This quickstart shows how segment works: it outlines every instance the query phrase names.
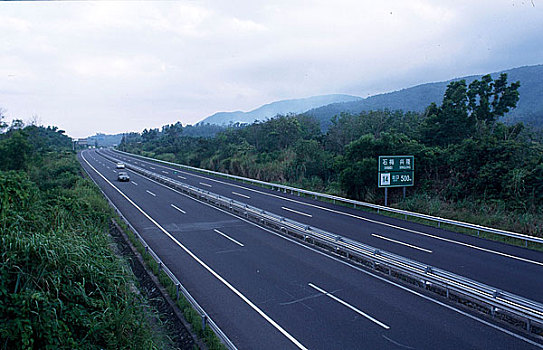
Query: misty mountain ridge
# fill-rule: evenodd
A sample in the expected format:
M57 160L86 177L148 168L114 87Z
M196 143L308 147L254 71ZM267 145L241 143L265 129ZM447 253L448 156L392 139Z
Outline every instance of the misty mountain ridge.
M376 95L365 98L349 95L338 94L318 96L300 99L283 100L264 105L249 112L236 111L232 112L218 112L204 119L200 123L207 123L221 125L227 125L231 123L252 123L257 120L263 121L278 115L301 114L311 115L318 119L323 130L327 130L333 117L342 113L358 114L364 111L377 110L398 110L418 112L422 112L433 102L440 105L447 86L451 81L465 80L468 85L475 79L480 79L484 74L461 77L445 81L422 84L400 90ZM534 65L515 68L498 72L490 73L494 80L502 73L508 73L508 83L520 81L521 85L519 89L520 97L517 107L504 116L501 120L507 123L523 122L538 128L543 128L543 65Z
M298 99L282 100L270 103L248 112L237 111L231 112L218 112L206 118L199 122L205 124L207 123L221 125L227 125L237 123L252 123L258 120L263 121L274 117L278 115L299 114L319 107L336 103L349 102L355 102L363 98L360 97L342 94L331 94Z
M356 101L332 104L310 110L305 113L318 119L324 131L331 125L331 118L342 113L358 114L364 111L379 110L398 110L418 112L423 112L432 102L441 105L447 85L452 81L465 80L468 86L472 81L481 78L484 74L452 79L448 81L422 84L396 91L372 96ZM521 85L519 89L520 98L516 108L505 115L501 120L509 124L520 122L539 128L543 128L543 65L534 65L515 68L498 72L490 73L493 79L498 78L501 73L507 73L508 83L520 81Z

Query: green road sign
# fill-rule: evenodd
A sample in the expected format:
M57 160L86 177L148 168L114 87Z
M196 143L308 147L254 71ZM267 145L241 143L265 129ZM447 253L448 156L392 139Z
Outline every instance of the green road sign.
M379 172L387 172L408 171L414 171L414 156L379 156Z
M379 156L378 185L378 187L397 187L414 186L414 156Z
M414 171L401 171L399 172L380 172L378 176L378 187L395 187L414 186Z

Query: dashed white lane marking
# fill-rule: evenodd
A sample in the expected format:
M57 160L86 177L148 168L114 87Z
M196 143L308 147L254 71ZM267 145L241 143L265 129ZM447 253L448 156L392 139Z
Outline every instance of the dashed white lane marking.
M329 297L345 306L366 318L384 328L388 330L390 327L369 315L360 310L344 301L332 294L331 294L315 285L311 283L308 283L309 286L324 294Z
M402 227L383 222L362 217L361 216L309 203L304 202L289 198L269 193L235 184L228 183L220 180L212 179L202 176L185 172L184 173L211 181L235 187L284 200L323 210L369 222L420 235L454 244L455 244L482 251L525 262L543 266L543 262L533 260L513 255L490 249L477 246L459 241L438 236L423 232Z
M177 177L181 179L186 179L188 178L178 175Z
M85 159L82 154L82 159L84 159L88 166L94 170L98 175L118 192L131 204L157 227L176 244L195 260L198 263L209 272L235 294L276 329L293 343L297 348L306 350L308 349L283 328L269 316L265 313L255 304L225 279L210 267L190 250L175 238L171 233L166 230L155 220L135 203L119 189L108 180L95 168Z
M215 232L221 235L235 243L241 246L242 247L244 247L244 245L238 241L232 238L220 231L216 229L214 229L214 233Z
M237 217L241 220L257 227L269 233L322 256L326 258L348 266L362 273L394 286L404 291L427 301L435 304L482 324L539 348L543 349L543 345L513 332L465 312L450 305L437 300L380 276L346 262L316 249L310 247L267 228L260 226L253 222ZM125 195L92 166L85 158L82 153L83 160L101 177L147 217L156 224L153 220ZM285 335L286 331L265 314L264 318L289 339L299 347L305 349L298 341L289 334ZM228 212L223 210L212 206L212 205L190 197L197 202L214 208L226 214L236 216ZM245 302L262 316L263 312L251 302ZM163 184L149 180L172 191L182 195L184 194ZM166 231L166 233L177 245L181 244ZM260 192L237 185L233 186L242 188L256 192ZM221 276L216 277L226 285ZM162 227L158 226L163 232L165 231ZM233 291L239 296L239 291ZM186 251L186 247L180 246ZM194 260L200 260L196 256ZM192 251L188 254L193 256ZM205 266L209 272L209 267ZM216 275L213 270L212 275ZM244 297L239 297L245 301ZM232 290L229 285L226 286ZM218 180L212 180L218 182Z
M132 181L133 184L137 186L138 184L136 182Z
M186 214L186 212L173 204L171 204L171 208L172 207L177 210L184 214Z
M213 186L211 185L206 183L200 182L199 183L199 184L204 186L211 187Z
M155 196L157 195L152 192L148 190L146 190L146 192L153 196Z
M157 168L150 166L151 169L155 170Z
M395 243L403 245L411 248L420 250L425 252L432 253L432 250L427 249L423 248L413 245L403 242L386 237L375 234L372 234L372 236Z
M117 173L117 171L115 170L112 171L115 173Z
M312 217L312 215L310 214L299 211L285 207L280 207L284 210L285 210L298 214L303 215L308 217Z
M162 173L166 174L170 174L166 171L162 171Z
M235 195L249 199L252 197L243 194L232 191L231 193Z

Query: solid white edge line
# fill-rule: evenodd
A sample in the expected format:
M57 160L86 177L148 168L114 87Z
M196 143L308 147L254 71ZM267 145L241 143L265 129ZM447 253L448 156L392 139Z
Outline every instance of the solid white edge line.
M157 195L152 192L148 190L145 191L151 195L157 197L155 196Z
M360 267L354 265L299 242L255 223L242 217L237 216L229 212L205 202L201 201L158 182L147 178L146 179L183 196L237 218L245 222L261 229L277 237L288 241L299 246L309 250L324 257L345 265L360 272L375 278L383 282L394 286L416 296L443 307L482 324L513 337L542 349L543 349L543 344L538 343L521 335L515 333L497 325L470 314L464 311L420 293L416 291L368 271Z
M327 296L347 307L366 318L369 320L386 329L390 329L390 326L387 325L383 323L371 316L367 314L353 306L344 301L343 300L311 283L308 283L309 286L313 288Z
M453 244L461 245L466 247L517 260L538 265L543 266L543 262L536 261L490 249L479 247L474 245L437 236L431 234L402 227L362 217L357 215L319 206L314 204L298 201L294 199L284 197L250 188L235 184L229 183L203 176L196 174L189 173L185 171L177 170L178 171L211 181L243 189L264 195L269 196L315 208L346 216L352 217L358 219L376 224L381 225L408 232L447 242Z
M252 197L236 192L232 191L231 193L235 195L239 196L249 199Z
M294 344L299 348L307 350L308 349L304 346L277 323L266 314L257 306L238 290L193 253L192 251L187 248L174 237L149 215L120 190L108 180L99 172L81 155L82 157L89 166L111 186L118 192L131 204L157 227L177 245L222 283L239 297L255 311Z
M213 230L213 231L221 235L235 243L241 246L242 247L244 247L244 245L238 241L232 238L220 231L216 229Z
M313 215L299 211L285 207L280 207L284 210L286 210L297 214L302 215L309 217L313 217L311 216Z
M395 243L403 245L411 248L420 250L425 252L432 253L433 253L432 250L427 249L423 248L413 245L403 242L396 240L383 236L372 233L371 235L374 237L389 241Z
M171 206L172 207L184 214L186 214L186 212L173 204L170 204Z

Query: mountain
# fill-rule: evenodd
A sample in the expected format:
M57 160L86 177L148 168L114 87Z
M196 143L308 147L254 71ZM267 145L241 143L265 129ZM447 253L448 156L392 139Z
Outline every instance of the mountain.
M336 103L310 110L306 114L316 117L320 122L324 131L331 125L331 118L343 112L357 114L363 111L388 109L397 110L422 112L429 105L433 102L441 104L446 87L450 82L465 79L468 85L475 79L479 79L484 75L477 75L458 78L442 82L428 83L392 92L372 96L367 98L349 102ZM510 123L523 122L543 130L543 65L535 65L516 68L490 74L494 79L498 77L500 73L507 73L509 83L518 81L522 84L519 89L520 98L516 108L503 117L503 122Z
M299 99L283 100L264 105L254 110L247 112L238 111L232 112L218 112L198 122L203 124L210 123L208 124L226 125L233 123L252 123L257 120L265 120L280 115L299 114L315 108L331 104L345 102L355 102L362 99L359 97L340 94L327 95L317 96Z

